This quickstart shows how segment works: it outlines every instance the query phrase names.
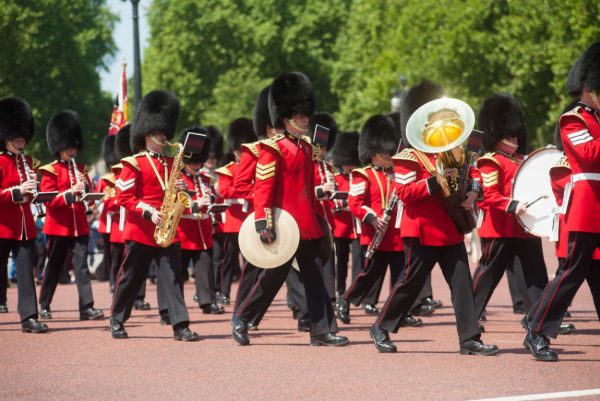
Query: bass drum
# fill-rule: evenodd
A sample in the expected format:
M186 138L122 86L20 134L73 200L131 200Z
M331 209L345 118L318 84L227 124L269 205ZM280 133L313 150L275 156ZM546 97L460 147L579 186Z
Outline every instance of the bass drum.
M514 178L512 189L512 199L518 200L530 205L524 214L517 215L517 219L527 232L540 237L551 237L553 229L553 222L554 216L557 206L553 193L549 174L550 170L563 155L563 154L553 146L538 149L532 152L518 168Z

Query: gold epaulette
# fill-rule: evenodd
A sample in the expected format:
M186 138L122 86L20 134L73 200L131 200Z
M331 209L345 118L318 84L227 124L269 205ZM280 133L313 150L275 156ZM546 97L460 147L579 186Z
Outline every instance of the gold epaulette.
M114 174L114 172L122 169L123 168L123 164L120 162L116 164L111 167L111 170Z
M56 171L53 165L57 162L52 162L54 163L47 164L43 166L40 167L39 170L48 172L54 175L57 175Z
M215 173L229 176L233 176L232 172L227 168L232 165L235 162L229 162L229 163L215 170Z
M281 140L286 137L282 134L278 134L270 138L267 138L261 141L262 144L267 146L277 151L278 154L281 155L281 151L277 142Z
M312 150L312 160L315 161L319 161L320 159L320 152L321 150L320 146L316 146L311 144Z
M405 148L400 152L393 156L392 159L397 160L405 160L410 161L418 164L418 160L414 154L413 149L407 148Z
M571 170L571 168L566 156L567 155L563 155L551 168L551 169L556 168L566 168L570 170Z
M312 140L310 136L306 135L302 135L301 138L302 139L308 143L312 145Z
M259 152L258 147L257 148L259 142L257 140L257 142L242 144L241 146L249 150L253 155L257 157L259 156Z
M581 106L579 104L572 109L565 113L560 116L559 121L564 117L573 116L574 116L580 119L585 122L586 122L583 116L580 111L581 110Z
M478 159L477 160L477 166L479 166L480 161L483 161L488 160L501 167L501 163L495 158L495 152L490 152L485 154Z
M92 169L92 167L87 165L85 165L83 166L84 172L85 175L89 174L89 173Z
M105 173L101 178L101 180L105 180L106 181L114 184L115 182L115 175L112 173Z
M141 155L143 155L143 153L138 153L138 154L121 159L121 163L126 163L133 167L134 168L139 171L140 170L138 160L137 162L137 157Z
M354 174L356 173L361 175L368 179L369 177L369 176L366 170L372 167L368 166L364 168L359 168L352 170L352 174Z
M32 168L34 169L38 169L39 165L40 167L41 162L40 160L33 157L31 157L32 161Z

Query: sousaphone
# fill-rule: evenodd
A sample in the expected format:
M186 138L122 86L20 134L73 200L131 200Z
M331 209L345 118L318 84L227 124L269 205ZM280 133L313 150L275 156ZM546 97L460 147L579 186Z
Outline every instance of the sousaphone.
M276 238L272 243L268 244L263 243L255 229L255 213L251 213L244 221L240 229L239 236L239 243L240 251L246 260L255 266L260 268L269 269L279 267L292 259L298 248L300 237L298 225L292 216L284 210L277 208L273 208L273 222Z

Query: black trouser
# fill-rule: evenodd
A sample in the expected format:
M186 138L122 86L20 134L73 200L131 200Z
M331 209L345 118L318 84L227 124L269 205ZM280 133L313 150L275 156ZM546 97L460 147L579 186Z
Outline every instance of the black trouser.
M18 287L18 304L17 308L22 322L30 318L38 319L35 282L33 272L33 256L35 252L35 240L29 240L25 241L6 239L0 239L0 270L4 272L0 286L0 304L6 304L7 280L6 272L9 255L12 252L15 265Z
M591 267L593 253L600 244L600 233L570 232L568 239L568 251L567 256L560 265L554 279L547 284L541 296L533 305L528 314L529 326L531 330L549 337L556 338L565 313L580 286L587 277Z
M330 255L330 256L327 262L323 264L322 271L324 283L330 300L335 301L336 297L335 286L335 253L333 248Z
M306 298L306 291L301 272L293 268L288 270L289 271L285 280L288 292L288 299L296 313L296 317L299 319L310 319L309 315L308 306ZM264 309L261 314L257 315L254 321L259 322L267 311ZM273 298L277 295L277 290L272 296ZM326 286L324 282L325 288Z
M214 303L216 299L213 285L214 281L213 275L212 256L212 249L205 250L182 250L182 267L186 269L192 261L195 279L196 293L198 299L198 303L200 306L207 305Z
M111 270L110 281L113 286L116 284L116 279L123 259L124 249L124 243L113 242L111 245Z
M404 252L392 252L376 251L373 256L369 264L363 268L344 295L346 300L357 306L365 299L367 295L374 287L377 288L377 298L378 298L388 266L390 270L390 286L393 287L397 281L400 274L404 269Z
M319 240L301 240L295 255L297 260L305 287L306 300L311 322L311 335L318 335L338 331L331 303L324 285L321 270L321 261L318 248ZM262 310L268 308L274 297L285 281L291 267L292 259L280 267L267 270L260 278L252 289L248 297L240 303L235 315L244 322L248 323Z
M482 248L482 256L473 277L474 288L473 286L474 299L477 316L481 313L487 304L494 290L501 279L507 267L513 264L515 256L519 257L523 267L523 272L527 289L527 295L531 303L535 302L548 282L546 267L544 260L541 239L537 238L526 239L518 238L481 238Z
M247 262L243 268L240 278L234 306L234 314L237 309L239 305L248 295L257 281L259 276L265 271L265 269L261 269Z
M352 281L354 281L361 269L361 251L360 244L358 239L334 238L336 258L336 282L338 297L341 297L346 291L346 285L348 269L348 265L350 252L352 253Z
M36 278L42 279L43 275L44 267L46 263L47 255L48 252L45 239L41 239L37 238L35 242L35 246L37 255L36 266Z
M110 233L102 233L103 243L104 246L103 251L103 261L98 267L95 273L96 278L101 281L106 281L110 279L111 267L112 257L111 259L111 254Z
M426 246L421 244L419 238L404 238L405 268L385 303L375 324L390 332L397 332L404 317L408 315L426 280L436 263L440 265L443 275L451 290L451 299L454 309L459 340L461 343L480 335L480 331L474 306L472 290L472 282L466 249L464 243L447 246Z
M512 264L509 264L506 270L507 281L511 298L513 309L520 305L527 311L531 306L532 302L529 298L525 281L522 265L519 257L516 255Z
M600 261L596 260L592 260L590 268L586 277L593 299L598 319L600 322Z
M221 291L222 284L221 277L221 272L224 268L225 259L225 255L226 233L214 233L213 236L213 266L214 272L213 276L215 281L214 282L214 287L217 291Z
M48 261L45 271L40 292L40 303L41 309L46 309L50 307L58 282L61 271L64 268L67 255L71 250L72 258L72 265L75 275L79 298L79 309L82 310L88 307L93 307L94 302L87 260L89 236L74 237L52 236L48 235L49 244Z
M230 297L231 284L232 282L234 271L239 270L239 255L240 255L238 239L238 233L226 233L223 251L224 253L224 257L219 274L220 274L220 278L218 280L220 283L220 287L217 287L221 293L228 297Z
M125 241L125 256L118 274L117 283L113 297L112 318L120 322L126 321L130 316L133 305L139 290L146 279L148 270L152 261L156 261L157 267L157 290L159 297L159 304L164 303L164 308L168 313L173 327L185 327L190 323L182 292L181 261L180 243L173 244L166 248L153 247L133 241Z

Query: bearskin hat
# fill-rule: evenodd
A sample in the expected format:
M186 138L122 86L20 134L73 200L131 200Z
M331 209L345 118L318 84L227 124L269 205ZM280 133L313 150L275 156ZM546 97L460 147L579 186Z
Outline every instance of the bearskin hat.
M0 150L4 152L7 141L20 137L25 139L28 144L31 141L35 133L34 118L32 112L29 106L23 99L12 97L0 100Z
M566 85L566 89L569 94L570 95L575 98L579 98L583 89L581 78L581 67L582 57L579 57L577 61L572 66L567 77Z
M483 145L487 152L493 151L497 142L504 138L517 137L519 146L518 152L524 153L526 146L526 127L521 106L515 97L510 94L503 93L494 94L485 99L479 111L478 119L479 129L484 132L483 139Z
M102 142L101 151L102 157L108 169L119 162L120 159L118 159L115 151L116 135L109 135L104 137Z
M59 157L61 151L70 148L77 148L80 152L84 148L84 141L82 129L79 116L76 112L69 110L63 110L53 115L48 122L46 133L47 144L50 151L55 157Z
M330 130L327 145L327 149L330 150L333 148L336 141L336 138L338 131L337 123L331 114L327 113L317 113L310 117L309 122L309 130L308 135L312 138L314 134L315 130L315 126L318 124L327 128Z
M397 148L395 136L395 130L392 121L387 117L383 115L372 115L363 126L359 137L358 150L360 161L364 164L370 164L372 156L378 153L385 153L394 154Z
M245 118L239 118L232 121L229 126L227 136L228 146L229 152L233 153L233 151L237 150L241 150L241 145L247 143L251 143L257 141L258 139L254 131L253 124L252 120Z
M132 156L136 152L132 150L131 145L130 137L131 131L131 125L127 124L120 129L116 136L114 149L116 158L120 160L126 157Z
M585 51L581 58L581 67L579 80L580 80L582 89L583 87L596 92L600 92L600 42L596 42Z
M270 86L267 86L261 90L256 100L253 115L253 128L256 135L259 139L263 139L267 136L267 131L272 125L269 113L268 98Z
M179 143L184 144L188 133L189 132L197 133L207 135L206 142L205 142L201 152L197 153L187 153L183 160L184 164L191 163L204 163L208 159L210 144L210 138L208 135L207 130L197 125L187 128L186 128L181 131L179 135Z
M441 85L428 80L423 80L422 82L409 88L406 93L405 93L400 105L399 118L400 129L402 137L402 141L405 147L411 147L411 146L406 137L406 126L411 115L421 106L433 100L443 97L443 89Z
M358 148L359 144L359 136L358 132L345 132L339 135L339 140L337 140L328 155L331 156L334 166L339 167L346 165L359 166L361 165Z
M164 133L169 140L173 138L175 131L179 114L179 101L172 92L161 90L155 90L145 95L141 101L137 111L133 125L131 136L131 143L132 149L145 149L145 137L154 133Z
M287 118L291 118L297 114L301 114L311 117L315 111L315 99L312 85L307 76L300 72L287 72L278 76L272 83L269 91L268 104L272 128L281 129L285 128L284 121Z
M204 127L209 137L210 141L209 151L208 158L216 158L219 162L223 157L224 151L223 136L218 128L212 125Z

